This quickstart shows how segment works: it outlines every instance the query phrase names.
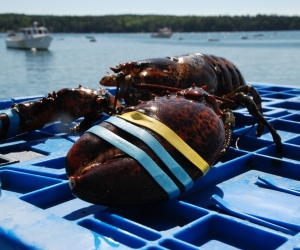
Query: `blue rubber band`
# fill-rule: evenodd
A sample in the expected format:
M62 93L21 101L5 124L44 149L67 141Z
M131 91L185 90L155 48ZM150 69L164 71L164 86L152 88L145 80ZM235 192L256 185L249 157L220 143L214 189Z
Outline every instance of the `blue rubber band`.
M105 128L100 126L94 126L86 131L94 134L105 140L118 148L132 157L139 162L154 179L168 194L170 199L177 197L180 193L179 189L165 172L161 170L159 166L142 150Z
M7 138L10 138L16 136L18 131L19 125L19 117L16 112L12 109L8 109L6 110L1 110L0 113L2 114L6 114L8 117L10 121L10 124L8 129ZM2 121L1 123L1 128L2 126Z
M193 185L193 181L190 177L185 171L172 157L156 139L149 133L145 130L124 120L123 119L111 116L111 117L104 121L110 123L129 133L138 138L143 139L143 142L148 145L165 164L178 180L184 185L186 190L189 190Z

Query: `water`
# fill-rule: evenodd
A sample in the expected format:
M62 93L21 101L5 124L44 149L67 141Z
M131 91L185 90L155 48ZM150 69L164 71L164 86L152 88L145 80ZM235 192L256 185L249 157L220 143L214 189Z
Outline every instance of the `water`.
M275 85L291 85L300 86L300 31L292 31L290 32L259 32L260 36L254 36L259 33L251 32L207 33L175 33L171 39L156 39L150 38L150 34L93 34L98 42L91 42L86 38L86 34L53 34L54 39L48 51L26 51L7 49L5 43L5 34L0 32L0 99L33 95L41 95L67 87L75 87L79 84L93 88L98 88L100 79L108 72L112 73L109 68L115 66L119 63L155 57L161 57L173 55L179 55L194 52L208 53L223 57L235 63L238 67L248 82L254 82L271 83ZM217 42L207 42L208 38L221 39ZM248 36L250 39L241 39L242 36Z

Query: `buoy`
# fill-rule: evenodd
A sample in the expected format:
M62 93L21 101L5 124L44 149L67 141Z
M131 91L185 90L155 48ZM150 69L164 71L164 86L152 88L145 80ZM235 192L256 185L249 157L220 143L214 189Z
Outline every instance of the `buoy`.
M36 52L38 50L35 48L31 48L32 53L33 52Z

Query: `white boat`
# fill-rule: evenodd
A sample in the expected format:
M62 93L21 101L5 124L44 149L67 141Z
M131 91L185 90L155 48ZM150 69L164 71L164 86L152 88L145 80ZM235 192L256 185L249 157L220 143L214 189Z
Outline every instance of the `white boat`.
M31 27L20 28L19 31L23 35L18 35L13 31L8 31L7 33L6 44L8 48L23 49L29 49L46 50L49 48L50 44L53 39L51 35L48 33L48 29L42 26L40 27L37 26L37 22L34 22L34 25Z
M170 29L166 27L165 28L159 29L158 32L151 35L152 38L170 38L172 35L173 34L171 29Z

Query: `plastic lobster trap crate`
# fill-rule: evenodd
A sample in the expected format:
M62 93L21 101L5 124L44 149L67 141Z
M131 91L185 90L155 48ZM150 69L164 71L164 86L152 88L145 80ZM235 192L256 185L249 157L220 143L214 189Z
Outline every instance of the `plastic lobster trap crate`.
M250 128L254 121L246 109L235 110L236 124L233 134L233 141L229 148L227 155L200 180L196 182L191 190L177 199L143 207L115 208L92 204L79 199L72 195L64 170L64 163L67 152L81 134L69 134L68 130L72 125L65 125L58 122L40 130L18 136L0 145L0 154L17 157L23 151L32 151L35 157L13 161L3 165L0 170L2 189L0 200L0 249L179 249L300 249L300 223L299 219L300 189L300 160L299 156L300 134L300 112L298 112L298 89L292 88L257 85L257 90L261 93L266 117L282 137L283 152L279 157L272 138L266 127L260 139L255 136L256 125L238 141L238 149L233 142ZM8 100L3 105L9 105Z

